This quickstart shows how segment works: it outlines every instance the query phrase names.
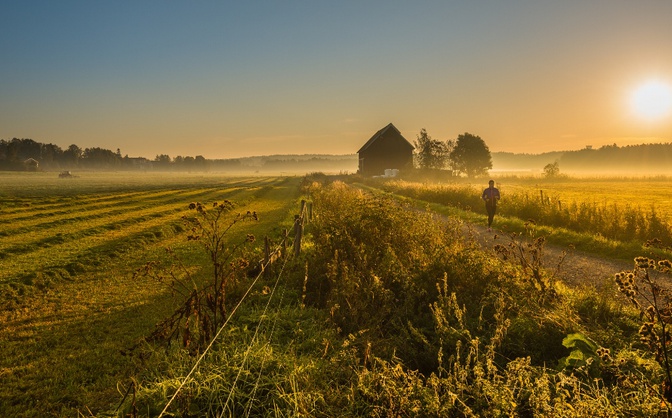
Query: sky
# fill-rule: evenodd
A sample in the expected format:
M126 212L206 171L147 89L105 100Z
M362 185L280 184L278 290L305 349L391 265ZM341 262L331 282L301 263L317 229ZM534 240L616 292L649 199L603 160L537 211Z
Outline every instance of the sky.
M424 127L433 139L448 140L467 132L481 137L492 152L539 153L615 144L622 146L672 140L672 0L548 0L380 1L368 0L196 1L0 0L0 139L25 138L61 146L101 147L133 157L200 156L211 159L280 154L354 154L380 128L392 122L411 143Z

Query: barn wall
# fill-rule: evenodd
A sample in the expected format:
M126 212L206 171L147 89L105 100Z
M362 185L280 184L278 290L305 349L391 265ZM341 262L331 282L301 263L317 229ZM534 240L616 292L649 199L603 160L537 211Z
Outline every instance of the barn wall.
M368 146L367 149L359 153L360 159L360 172L365 175L382 175L385 169L398 169L402 170L412 168L413 154L413 149L405 139L394 132L389 131Z

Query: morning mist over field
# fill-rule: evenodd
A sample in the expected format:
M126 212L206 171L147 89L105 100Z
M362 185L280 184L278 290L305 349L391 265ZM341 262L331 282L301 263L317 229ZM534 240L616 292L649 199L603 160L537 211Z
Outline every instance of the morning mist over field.
M202 2L198 4L152 1L139 3L21 2L0 5L4 22L0 53L5 58L0 70L0 135L1 139L28 138L60 146L101 147L134 157L201 156L210 160L272 155L352 155L376 131L392 121L410 142L424 128L435 139L450 140L467 131L483 138L493 153L537 154L600 147L672 142L672 25L672 3L660 1L599 0L584 2L401 2Z

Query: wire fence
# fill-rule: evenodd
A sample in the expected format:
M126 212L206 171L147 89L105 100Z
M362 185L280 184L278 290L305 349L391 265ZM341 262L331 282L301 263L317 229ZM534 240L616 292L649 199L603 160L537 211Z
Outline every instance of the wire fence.
M281 281L286 266L291 256L297 257L300 255L305 223L309 222L312 218L312 203L302 199L299 214L295 215L293 237L291 244L293 251L289 254L288 249L290 245L288 230L284 230L279 244L271 250L270 239L266 236L264 247L264 257L261 263L261 270L252 281L246 291L211 340L168 401L158 417L164 417L170 406L184 387L188 383L192 376L236 313L246 300L262 277L269 278L272 266L282 259L282 265L278 270L270 296L259 319L254 335L245 352L243 360L237 375L232 384L220 415L220 418L227 409L230 401L253 346L257 343L263 322L268 318L267 314ZM263 370L264 361L258 373L254 387L246 408L246 416L250 416L252 410L254 398ZM277 321L277 314L268 334L265 346L270 346ZM284 296L284 286L276 307L278 311L282 306Z

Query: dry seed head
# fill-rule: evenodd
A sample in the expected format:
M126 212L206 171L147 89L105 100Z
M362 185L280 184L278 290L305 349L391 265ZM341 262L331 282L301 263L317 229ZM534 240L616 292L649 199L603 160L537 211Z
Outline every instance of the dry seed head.
M672 269L672 262L671 262L668 260L662 260L658 262L658 263L662 270L666 271Z
M649 267L649 259L645 257L636 257L634 261L635 261L636 266L640 268L645 269Z
M610 353L610 350L607 348L601 347L596 350L596 353L601 360L605 362L611 362L612 360Z
M649 319L653 320L655 317L655 309L653 306L649 306L646 310L645 312Z

